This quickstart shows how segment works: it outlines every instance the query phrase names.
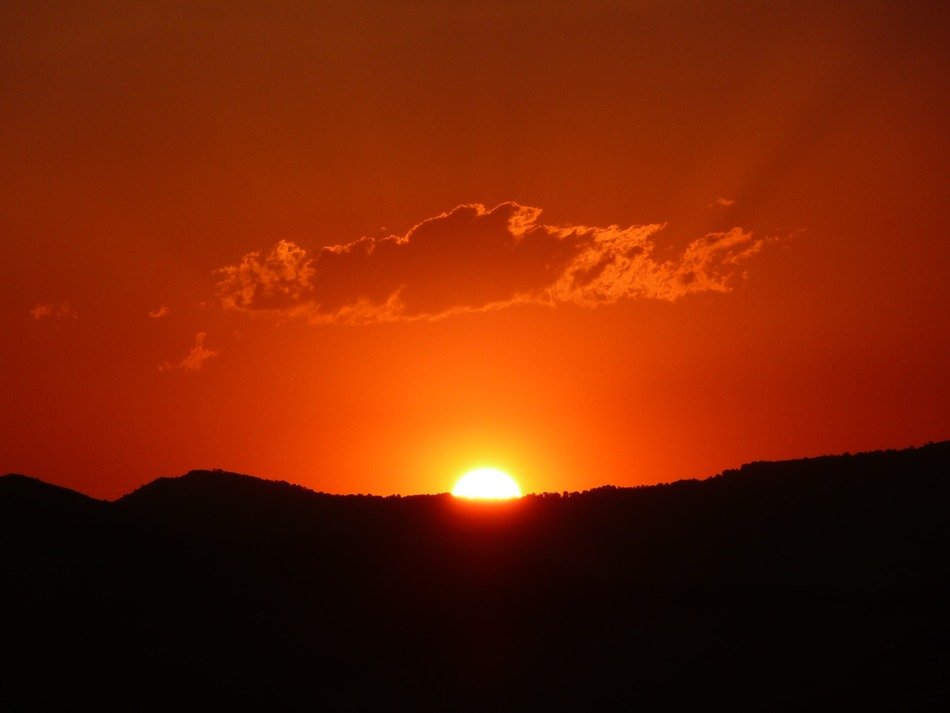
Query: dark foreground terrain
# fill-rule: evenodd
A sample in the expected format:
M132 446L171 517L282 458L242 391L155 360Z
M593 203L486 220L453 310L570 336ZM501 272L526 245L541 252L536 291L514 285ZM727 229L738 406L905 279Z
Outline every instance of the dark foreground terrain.
M4 667L1 692L5 709L118 705L127 710L155 708L503 710L662 708L722 704L741 709L945 709L950 699L950 517L950 441L914 449L749 465L711 479L632 489L607 487L570 496L542 495L502 504L465 503L443 495L394 498L324 495L291 485L216 471L159 479L115 502L99 501L16 474L0 478Z

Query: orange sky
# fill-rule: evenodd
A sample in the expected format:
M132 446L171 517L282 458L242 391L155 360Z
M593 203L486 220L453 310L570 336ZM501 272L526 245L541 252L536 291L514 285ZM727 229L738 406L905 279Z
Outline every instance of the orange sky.
M708 475L746 461L913 445L950 437L948 111L948 12L933 2L593 2L557 9L547 2L346 2L260 4L4 3L0 11L0 249L2 330L0 472L23 472L100 497L116 497L158 476L217 466L332 492L444 492L467 467L486 464L510 471L528 492L639 484Z

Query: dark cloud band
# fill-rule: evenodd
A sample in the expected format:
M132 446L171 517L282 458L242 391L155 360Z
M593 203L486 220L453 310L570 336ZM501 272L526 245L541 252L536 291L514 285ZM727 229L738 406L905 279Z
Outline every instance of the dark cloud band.
M742 273L743 264L762 247L764 241L739 228L710 234L691 242L678 260L659 261L654 256L653 236L664 227L658 224L626 227L555 226L539 224L540 209L509 202L488 210L480 204L464 205L415 225L406 235L380 238L365 237L354 242L326 247L312 254L290 241L280 241L269 253L251 252L238 263L219 269L218 296L226 308L283 317L301 317L315 323L363 323L441 317L457 312L496 309L519 303L598 305L639 297L672 301L693 292L728 291L733 280Z

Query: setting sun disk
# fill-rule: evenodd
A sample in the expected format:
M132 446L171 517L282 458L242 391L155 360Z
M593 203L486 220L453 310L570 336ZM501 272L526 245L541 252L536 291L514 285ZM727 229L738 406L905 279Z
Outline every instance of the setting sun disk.
M472 499L488 499L497 500L517 498L522 496L521 489L512 477L500 470L493 468L477 468L466 473L458 480L452 491L453 496Z

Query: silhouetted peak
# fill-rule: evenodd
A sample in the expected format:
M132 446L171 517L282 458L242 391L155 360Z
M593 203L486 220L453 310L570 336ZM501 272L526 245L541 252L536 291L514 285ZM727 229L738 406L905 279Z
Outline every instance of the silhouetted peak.
M22 538L27 537L37 542L41 541L62 543L69 537L76 539L76 533L98 523L109 507L109 503L95 499L73 490L48 483L37 478L18 474L8 474L0 478L0 528L6 537ZM61 536L64 530L70 530L69 536Z
M13 473L0 476L0 495L6 500L15 499L19 501L29 500L34 501L47 500L83 502L101 502L95 499L74 490L46 482L36 477Z
M218 469L194 469L177 478L180 480L211 480L209 481L242 479L246 480L263 481L267 482L268 480L257 476ZM269 481L273 483L279 481Z
M8 473L0 476L0 486L5 487L31 487L31 484L40 483L44 483L40 479L22 474L16 473Z
M294 494L308 496L324 495L302 486L288 483L284 481L269 480L250 475L215 469L213 470L193 470L183 475L175 477L160 477L120 498L119 502L143 501L155 497L163 498L180 496L191 497L213 496L217 494L228 494L236 496L247 496L251 495L266 496Z
M933 442L917 447L825 455L777 461L754 461L746 463L735 469L728 469L706 480L743 480L760 483L766 479L821 479L833 473L848 473L859 478L874 473L885 473L892 477L899 472L892 469L913 464L922 468L924 472L932 470L932 466L945 463L950 456L950 441Z
M159 478L118 499L115 505L181 530L242 538L255 536L261 533L277 533L301 528L308 522L318 518L312 507L337 497L315 492L303 486L220 470L193 470L181 476Z

